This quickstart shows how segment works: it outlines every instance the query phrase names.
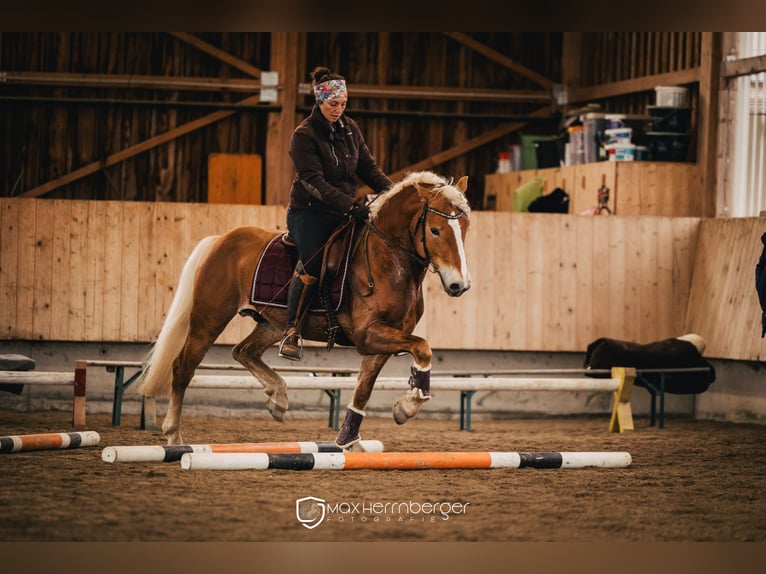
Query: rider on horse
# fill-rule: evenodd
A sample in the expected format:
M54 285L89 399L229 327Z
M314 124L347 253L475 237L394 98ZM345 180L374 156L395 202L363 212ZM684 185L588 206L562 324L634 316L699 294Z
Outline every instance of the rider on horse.
M302 350L301 321L317 290L322 261L322 248L334 230L344 223L349 216L361 221L369 219L369 207L356 199L358 188L356 181L357 176L377 193L387 190L394 184L379 167L364 140L359 126L344 114L347 102L347 89L344 77L333 73L327 67L317 67L312 74L315 103L310 116L302 121L291 136L290 155L297 171L291 188L287 219L289 234L297 246L299 259L287 293L287 320L279 349L279 356L292 360L300 360Z

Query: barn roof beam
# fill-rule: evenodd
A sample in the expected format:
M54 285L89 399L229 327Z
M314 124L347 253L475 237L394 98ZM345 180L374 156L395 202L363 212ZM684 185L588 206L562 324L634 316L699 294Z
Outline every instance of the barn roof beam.
M551 95L545 91L525 90L511 90L443 87L353 84L350 95L354 98L403 99L462 101L489 101L519 103L547 103L552 101ZM300 83L298 92L305 95L311 93L311 85L307 83Z
M233 67L255 78L260 78L262 70L229 53L206 42L187 32L167 32L173 37L190 45L207 54L212 56Z
M201 128L226 118L238 112L238 110L221 110L189 122L112 154L100 161L95 161L36 187L19 194L19 197L40 197L58 188L97 172L106 167L112 166L141 153ZM260 95L255 95L241 101L240 104L245 105L255 103L260 100Z
M467 34L459 32L442 32L443 34L503 66L536 83L551 93L557 83L552 80L533 70L517 62L509 57L478 41Z
M392 173L388 174L391 179L396 181L404 177L407 173L431 169L479 147L519 130L526 126L528 122L522 121L502 125L496 128L429 157L423 160ZM546 118L553 114L553 106L544 106L529 114L530 119ZM363 195L371 192L370 188L364 186L359 193Z
M0 83L11 85L48 85L60 87L79 87L137 89L205 91L258 92L262 86L259 80L231 78L189 77L177 77L141 75L99 74L43 72L22 71L0 72Z
M680 85L698 82L700 77L700 67L695 67L683 70L657 74L587 87L573 89L569 91L568 100L569 104L608 98L653 90L656 86L665 85Z
M722 67L721 74L723 77L730 78L741 76L754 74L766 71L766 55L762 55L752 57L722 62Z

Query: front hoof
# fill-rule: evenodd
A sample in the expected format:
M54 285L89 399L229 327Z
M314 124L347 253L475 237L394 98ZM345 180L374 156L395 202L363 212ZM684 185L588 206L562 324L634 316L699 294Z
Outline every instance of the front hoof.
M349 445L345 447L340 447L346 452L366 452L364 448L361 443L361 438L358 440L353 442Z
M268 410L272 417L279 422L283 422L285 413L287 410L287 405L281 405L276 403L273 399L269 398L266 404Z
M402 425L410 419L412 415L408 415L404 408L401 406L402 401L401 399L395 403L393 407L393 417L395 421L398 425Z
M182 439L180 433L176 432L171 434L167 436L167 446L174 446L183 445Z

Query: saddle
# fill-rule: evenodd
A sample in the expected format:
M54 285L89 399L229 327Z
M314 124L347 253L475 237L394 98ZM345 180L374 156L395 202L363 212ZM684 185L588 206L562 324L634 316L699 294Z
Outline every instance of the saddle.
M309 313L326 315L328 319L328 346L331 346L333 337L339 329L335 317L341 306L348 290L347 279L355 235L355 224L340 227L333 234L325 245L322 255L322 263L320 277L319 297L314 299L309 308ZM286 232L274 237L268 244L261 255L254 271L250 296L250 303L256 310L242 310L247 314L257 315L257 310L267 307L287 309L287 297L288 287L298 261L298 253L296 247Z

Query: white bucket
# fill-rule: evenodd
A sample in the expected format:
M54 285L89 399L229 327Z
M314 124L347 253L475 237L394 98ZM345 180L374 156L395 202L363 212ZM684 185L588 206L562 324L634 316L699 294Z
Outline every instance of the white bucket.
M635 161L637 152L636 146L629 144L615 144L606 146L609 161Z
M683 108L688 107L688 89L683 87L671 86L655 86L656 98L656 105L659 107L668 107Z
M607 139L607 144L617 145L622 144L630 144L632 136L632 128L625 127L621 128L604 130L604 133Z

